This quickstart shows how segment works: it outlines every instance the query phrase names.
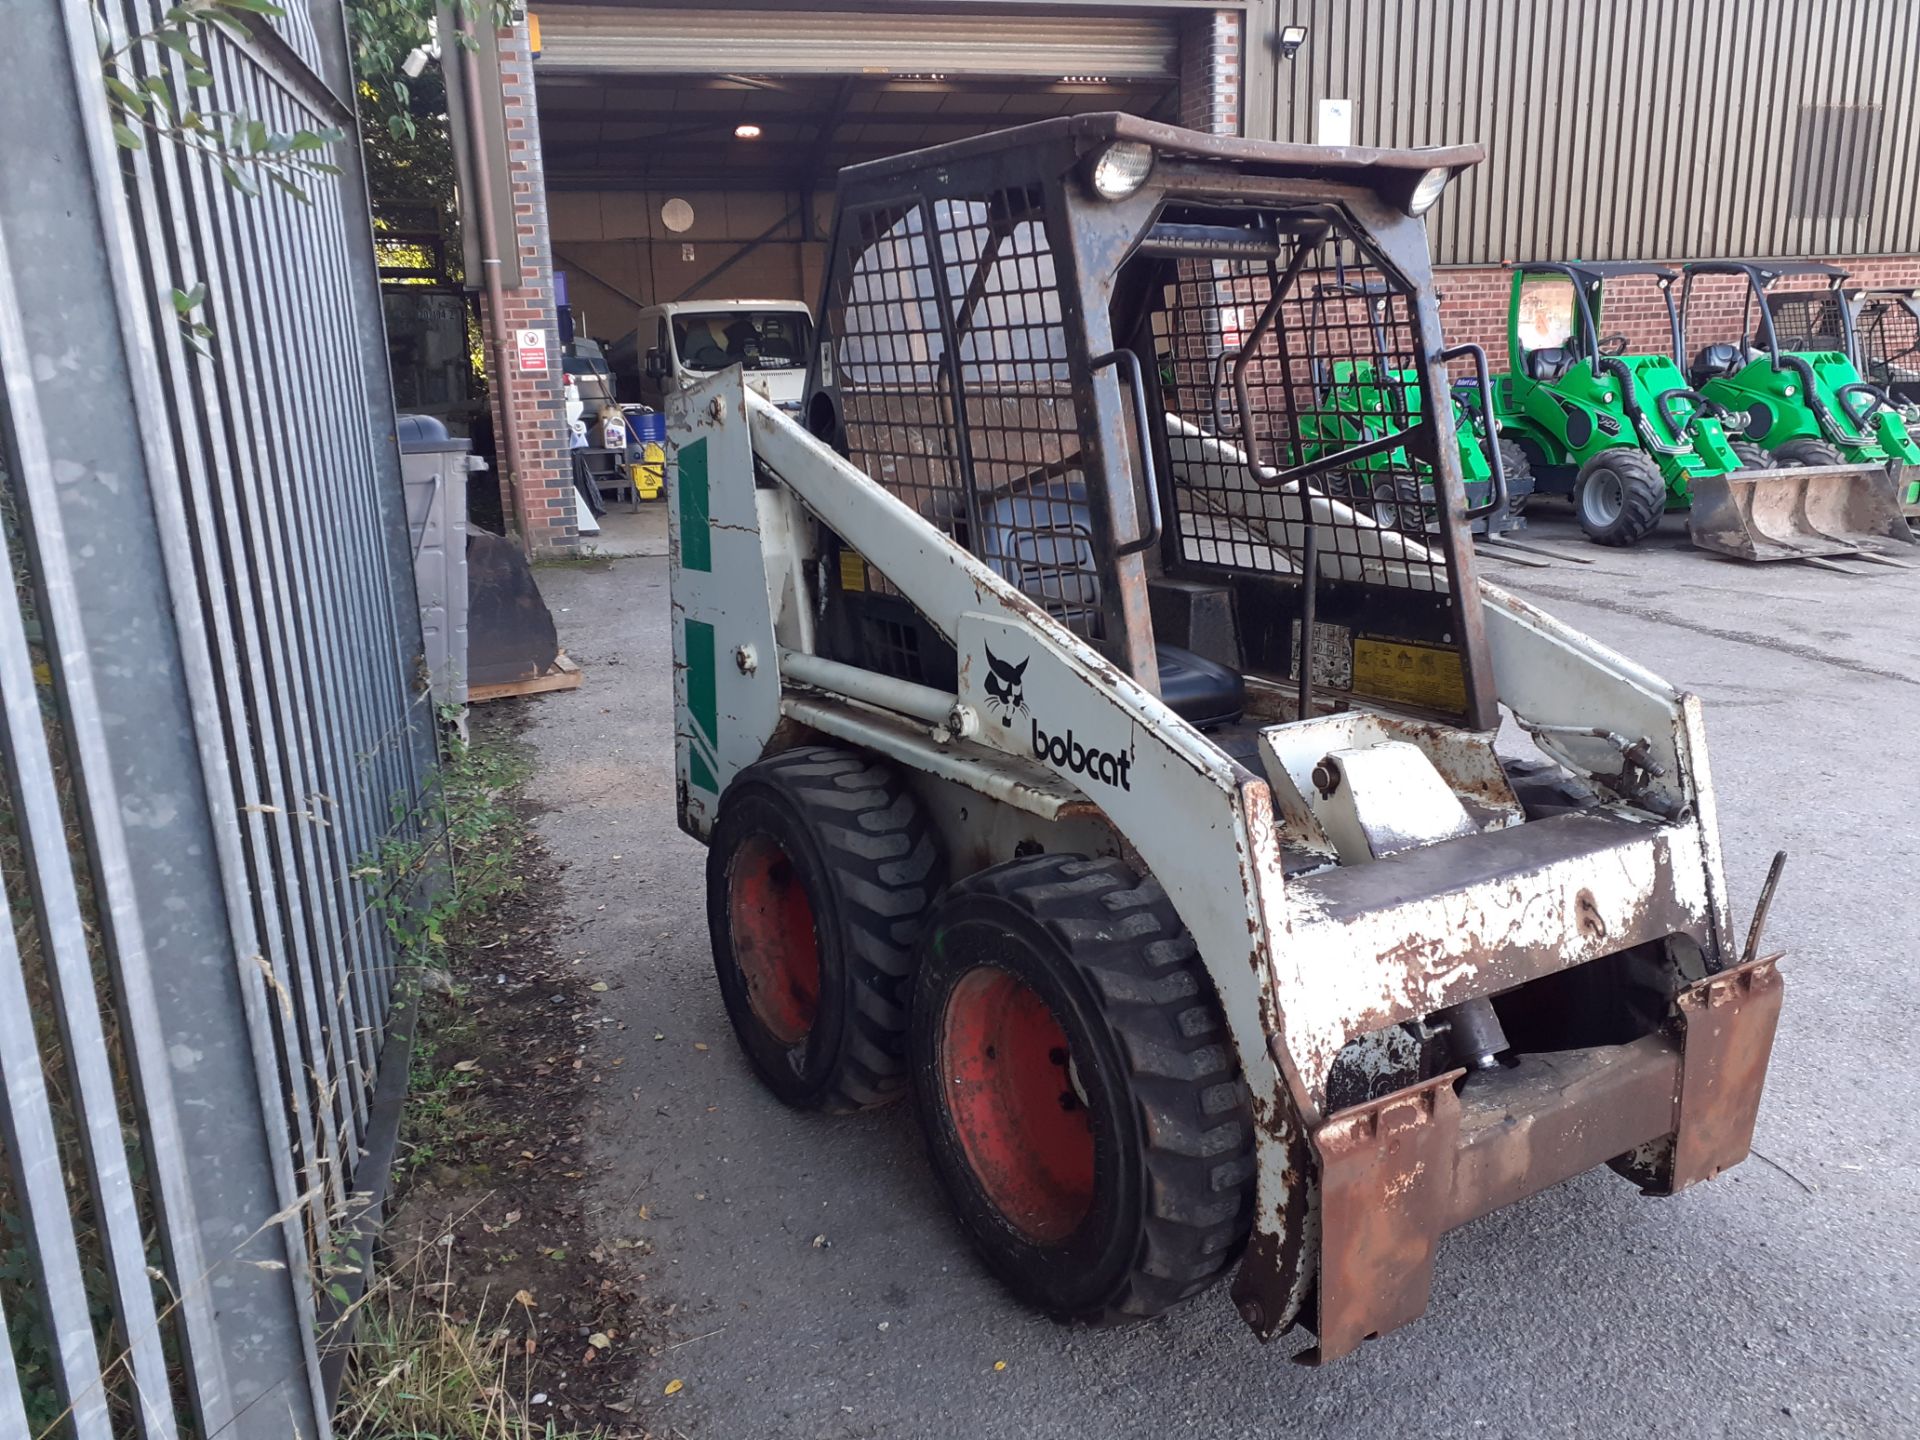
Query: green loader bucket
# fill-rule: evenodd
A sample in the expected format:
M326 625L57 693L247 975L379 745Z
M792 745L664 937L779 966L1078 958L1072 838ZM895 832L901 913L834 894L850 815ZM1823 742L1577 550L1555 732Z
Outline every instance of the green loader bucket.
M1824 466L1788 466L1693 477L1689 529L1694 546L1749 561L1794 560L1892 555L1913 549L1914 537L1903 519L1892 476L1883 462Z

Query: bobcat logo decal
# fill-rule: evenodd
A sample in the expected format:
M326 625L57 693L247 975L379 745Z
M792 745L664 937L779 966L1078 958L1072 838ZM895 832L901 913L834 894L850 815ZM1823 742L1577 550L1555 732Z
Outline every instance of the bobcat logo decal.
M1031 657L1015 665L1000 659L987 647L986 652L990 667L983 686L989 708L998 713L1003 727L1011 727L1014 713L1027 711L1023 690L1023 677Z

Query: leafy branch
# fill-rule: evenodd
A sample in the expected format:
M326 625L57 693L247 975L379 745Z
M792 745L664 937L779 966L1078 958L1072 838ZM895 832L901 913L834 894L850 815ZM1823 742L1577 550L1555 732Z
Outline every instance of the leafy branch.
M117 144L128 150L143 150L146 135L167 140L214 163L228 184L250 197L260 194L260 178L306 204L311 199L298 180L342 173L323 155L346 133L337 127L280 131L251 115L196 102L215 83L199 31L211 26L242 42L252 38L244 16L279 17L285 11L271 0L184 0L167 11L160 25L116 43L102 39L103 76L113 115L112 128ZM130 60L151 53L160 61L145 74L137 74ZM176 84L168 69L184 67L183 84Z
M206 56L205 36L217 31L245 44L253 38L246 17L275 18L286 12L271 0L183 0L167 10L160 24L116 43L102 25L99 34L102 74L116 144L129 151L143 151L149 137L173 144L215 165L228 185L250 198L260 195L262 180L304 204L312 201L301 181L342 173L325 155L346 133L338 127L279 131L252 115L207 104L214 82L213 68ZM204 358L215 331L193 313L205 303L208 289L202 282L187 290L171 288L170 301L185 346Z
M415 139L417 122L410 108L412 94L407 75L409 57L447 38L436 34L437 0L348 0L355 72L394 139ZM455 20L472 20L477 28L502 28L514 23L513 0L450 0ZM475 42L463 31L457 30L452 38L459 46L471 48Z

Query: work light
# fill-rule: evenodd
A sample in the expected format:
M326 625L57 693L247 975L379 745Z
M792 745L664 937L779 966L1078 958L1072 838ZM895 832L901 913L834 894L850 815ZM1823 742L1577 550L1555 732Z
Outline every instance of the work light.
M1408 213L1416 218L1422 216L1437 201L1452 177L1452 171L1446 168L1432 168L1423 174L1416 185L1408 202Z
M1152 168L1154 153L1151 146L1140 142L1119 140L1111 143L1097 154L1090 172L1090 184L1101 198L1116 201L1132 195L1143 185Z

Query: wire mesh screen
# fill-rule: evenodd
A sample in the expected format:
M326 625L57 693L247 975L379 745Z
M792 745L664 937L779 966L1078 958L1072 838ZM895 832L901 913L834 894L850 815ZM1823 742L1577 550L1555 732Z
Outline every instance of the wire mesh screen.
M1777 293L1769 294L1768 303L1777 342L1783 350L1802 352L1840 352L1846 349L1844 322L1841 307L1844 302L1836 290ZM1751 339L1757 344L1762 338L1757 332Z
M1864 378L1898 393L1895 398L1910 399L1920 390L1920 306L1909 300L1871 296L1862 304L1855 323Z
M935 274L930 263L923 207L916 203L902 210L890 207L858 211L848 217L846 279L839 312L833 317L832 376L827 382L839 386L847 457L937 526L951 534L964 518L966 494Z
M1277 472L1327 459L1353 447L1405 435L1421 416L1420 358L1412 324L1412 297L1350 236L1323 231L1273 260L1182 262L1177 277L1164 286L1153 326L1177 476L1173 523L1178 560L1191 565L1297 576L1302 563L1304 515L1294 480L1281 487L1261 483L1248 459ZM1446 560L1438 547L1404 540L1438 528L1442 510L1431 467L1403 444L1392 444L1308 478L1320 575L1419 590L1446 590ZM1246 406L1243 414L1233 376L1244 353Z
M1097 639L1100 629L1100 587L1055 259L1035 187L1012 187L978 197L942 199L856 211L848 218L838 314L830 315L833 372L849 458L1076 631Z

